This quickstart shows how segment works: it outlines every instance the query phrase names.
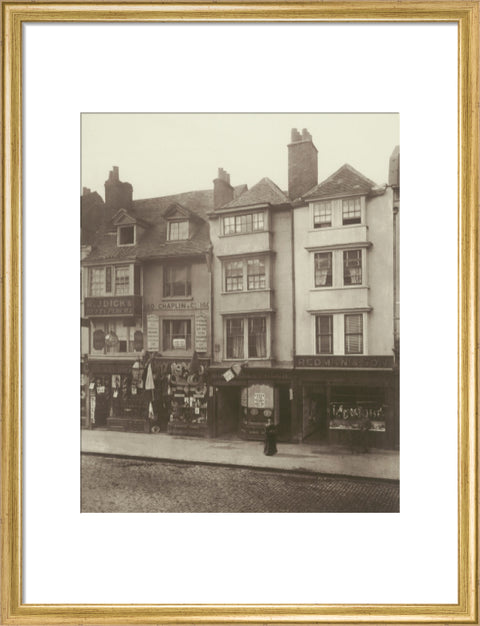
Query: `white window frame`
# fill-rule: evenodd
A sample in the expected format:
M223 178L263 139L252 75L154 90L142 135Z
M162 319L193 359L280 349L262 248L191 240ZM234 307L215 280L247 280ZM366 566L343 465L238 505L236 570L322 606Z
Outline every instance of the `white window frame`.
M193 329L194 325L191 317L170 317L161 319L162 345L163 352L187 353L192 352L194 343ZM186 348L173 348L173 339L171 339L172 343L172 347L167 347L165 344L165 324L169 322L171 326L171 322L185 322L190 324L190 333L185 334L185 337L190 337L190 345L188 346L186 340ZM170 337L173 335L170 333Z
M246 360L261 361L267 360L271 358L271 316L267 313L260 313L250 313L246 315L233 315L225 316L223 322L224 331L223 335L224 339L224 360L231 361L244 361ZM265 319L265 356L259 357L254 357L249 355L249 346L248 342L249 336L249 319L260 318ZM229 357L227 351L227 333L228 321L234 319L243 320L243 357Z
M357 313L354 312L350 313L345 313L343 317L343 321L344 351L344 355L348 356L353 355L362 355L366 354L365 349L365 315L362 313ZM347 352L346 348L347 346L346 338L347 336L346 330L347 322L346 318L356 316L361 318L362 328L361 339L362 337L362 350L359 352ZM350 333L352 335L356 333Z
M267 229L267 214L265 210L257 210L255 211L244 212L233 215L228 214L223 216L222 221L222 236L230 236L250 234L261 232L265 232ZM237 219L239 224L241 223L241 218L251 216L251 230L239 230L237 223ZM262 214L263 220L263 228L259 229L254 229L254 216L257 216ZM226 232L225 225L225 219L233 220L233 232Z
M321 230L327 228L331 228L333 225L333 218L334 204L330 199L325 201L320 201L313 203L312 210L312 226L314 230ZM330 214L330 218L329 223L324 222L326 223L322 226L323 222L319 222L318 227L315 222L317 208L320 211L322 208L329 209Z
M167 241L185 241L189 239L190 231L189 219L177 219L168 221L167 236ZM172 225L179 225L182 224L186 224L186 237L182 238L178 237L172 238Z
M259 254L242 257L224 259L222 262L222 293L226 294L248 292L261 292L269 289L270 282L269 278L270 266L268 259L268 255L264 254ZM264 278L265 284L263 287L255 288L249 288L248 283L248 262L255 260L262 262L265 269ZM231 290L227 290L227 263L242 263L242 289Z
M125 224L123 225L119 225L117 228L117 247L125 247L132 246L136 245L136 225L134 224ZM133 228L133 242L131 243L121 243L121 233L122 229L126 229L127 228Z

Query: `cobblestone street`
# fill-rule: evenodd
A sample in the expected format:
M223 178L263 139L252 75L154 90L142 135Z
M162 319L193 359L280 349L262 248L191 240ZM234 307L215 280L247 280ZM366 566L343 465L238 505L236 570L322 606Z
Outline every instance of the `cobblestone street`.
M286 472L204 465L153 461L82 454L82 512L399 512L399 487L397 482L346 478Z

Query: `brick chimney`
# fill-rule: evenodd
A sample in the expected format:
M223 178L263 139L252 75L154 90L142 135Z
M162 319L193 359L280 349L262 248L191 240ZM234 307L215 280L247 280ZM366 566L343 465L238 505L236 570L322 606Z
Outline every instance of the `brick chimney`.
M291 142L288 146L288 191L290 199L295 199L300 197L316 185L318 184L318 161L317 156L318 152L307 129L303 129L301 134L297 129L292 129L291 134Z
M110 172L108 179L105 183L105 202L106 208L111 215L122 208L129 210L132 204L133 188L131 184L126 182L121 182L119 179L119 168L115 165Z
M218 208L233 200L234 194L233 188L230 184L230 175L222 168L218 168L218 176L213 180L214 188L214 209Z

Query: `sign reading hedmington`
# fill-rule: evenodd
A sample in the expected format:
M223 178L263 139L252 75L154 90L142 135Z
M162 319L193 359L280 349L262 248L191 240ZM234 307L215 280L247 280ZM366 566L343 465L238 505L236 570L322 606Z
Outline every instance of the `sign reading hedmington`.
M302 368L361 368L374 369L378 368L385 369L392 369L394 366L394 356L377 356L373 355L343 356L338 355L322 356L317 355L313 356L305 355L307 356L296 356L294 360L295 367Z

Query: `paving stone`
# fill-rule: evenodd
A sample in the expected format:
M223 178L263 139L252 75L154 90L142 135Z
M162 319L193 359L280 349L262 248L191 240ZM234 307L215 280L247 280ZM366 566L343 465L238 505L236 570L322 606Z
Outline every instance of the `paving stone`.
M81 495L81 511L86 512L399 512L399 486L397 482L316 475L299 473L182 463L163 462L82 454Z

